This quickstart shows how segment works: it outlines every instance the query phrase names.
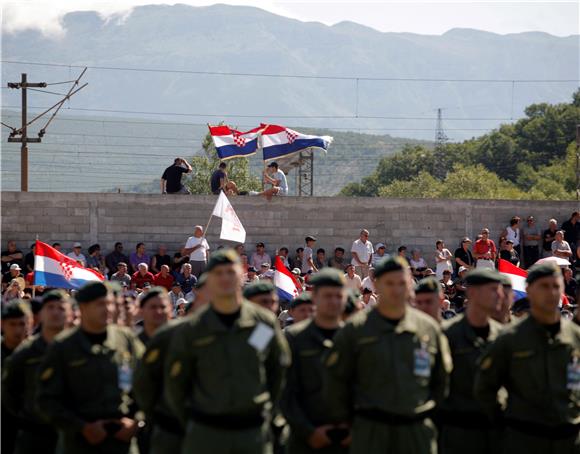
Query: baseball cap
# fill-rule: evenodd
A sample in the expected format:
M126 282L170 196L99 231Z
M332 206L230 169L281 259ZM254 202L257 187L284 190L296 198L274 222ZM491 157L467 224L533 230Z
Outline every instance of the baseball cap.
M386 246L383 243L379 243L376 245L376 249L385 248L386 250Z
M22 270L18 264L13 264L10 266L10 270L20 270L18 271Z
M463 266L460 266L458 270L458 273L461 273L468 270L467 267Z
M468 237L464 237L462 240L462 243L470 242L471 244L472 240Z
M82 247L81 243L80 242L76 242L73 244L73 248L78 248Z

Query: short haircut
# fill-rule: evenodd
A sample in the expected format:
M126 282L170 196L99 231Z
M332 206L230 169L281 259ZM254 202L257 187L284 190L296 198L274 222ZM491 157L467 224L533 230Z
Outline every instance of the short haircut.
M120 242L116 242L114 246L114 248L117 248L118 246L122 246L122 243Z
M142 242L138 243L137 242L136 249L137 249L142 246L144 246L144 243Z
M341 247L336 247L335 250L335 252L340 252L345 253L345 249Z
M283 247L279 248L279 251L285 251L287 254L289 251L290 250L286 247Z
M512 226L516 224L520 221L520 218L517 216L515 216L511 218L510 222L510 226Z
M221 162L218 167L221 169L223 169L227 167L227 163L225 162Z
M317 249L316 253L318 254L321 253L325 253L325 249L324 248L321 248Z
M98 244L92 244L88 249L88 251L89 255L96 251L96 250L100 250L100 245Z
M61 243L57 242L53 243L52 246L53 248L59 246L61 246Z
M296 253L303 252L304 250L304 248L302 247L300 247L296 249Z
M399 252L406 251L407 249L407 247L405 246L402 246L398 247L397 251Z

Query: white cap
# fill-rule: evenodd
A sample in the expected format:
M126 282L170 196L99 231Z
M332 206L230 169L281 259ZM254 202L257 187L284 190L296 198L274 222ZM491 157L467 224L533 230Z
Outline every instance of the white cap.
M386 249L386 247L383 243L380 243L376 244L375 248L377 249L384 248Z
M15 263L10 266L10 270L20 270L18 271L22 270L19 265Z
M458 270L458 273L460 273L468 270L467 269L465 266L460 266Z
M82 247L81 243L80 242L76 242L73 244L73 248Z

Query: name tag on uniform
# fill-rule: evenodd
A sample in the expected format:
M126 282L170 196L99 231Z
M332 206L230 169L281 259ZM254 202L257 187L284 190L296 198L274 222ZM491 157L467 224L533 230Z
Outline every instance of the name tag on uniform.
M414 375L418 377L429 378L431 374L431 366L430 355L425 346L423 344L420 349L414 349Z
M572 362L568 364L567 371L567 389L574 391L580 391L580 362L576 356L572 359Z
M248 343L258 351L260 352L263 351L270 341L274 334L274 329L267 325L263 323L259 323L255 328L248 340Z
M130 365L124 360L118 367L118 386L121 391L128 393L130 392L132 387L133 371Z

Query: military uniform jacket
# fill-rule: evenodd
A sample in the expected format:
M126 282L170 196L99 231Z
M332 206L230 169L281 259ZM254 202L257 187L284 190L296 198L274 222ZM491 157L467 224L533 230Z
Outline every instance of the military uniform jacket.
M329 351L333 344L331 340L325 339L316 326L312 319L308 319L290 327L285 331L292 357L292 365L288 372L288 377L282 400L281 407L284 414L292 429L292 433L303 440L307 440L316 427L328 423L328 410L323 395L323 377L324 373L323 356Z
M167 399L170 407L184 424L191 416L191 410L208 415L251 416L261 413L262 409L279 399L286 369L291 361L288 346L273 314L244 299L241 305L239 317L230 329L223 324L210 304L199 309L185 322L178 327L172 338L168 354L165 379Z
M475 384L475 395L491 416L496 415L498 410L496 392L503 385L508 391L507 407L504 414L506 418L546 425L580 424L580 327L565 319L560 320L560 332L552 339L548 333L531 315L519 323L506 329L488 349L480 362Z
M447 341L438 324L428 316L411 307L407 307L403 318L395 326L380 315L377 308L355 314L335 336L333 348L325 361L327 378L325 392L331 416L336 422L351 420L353 412L370 410L411 417L433 409L437 403L442 401L446 393L451 365L451 359Z
M41 335L37 335L24 341L6 361L3 367L2 380L2 401L6 408L14 415L18 416L25 423L41 424L46 423L40 416L35 405L38 371L41 363L47 350L48 345Z
M486 340L477 336L463 313L443 323L443 329L449 343L453 362L453 370L451 374L449 394L441 406L441 410L445 412L480 413L483 418L485 414L480 404L474 397L473 386L478 366L478 360L489 344L496 339L502 328L501 324L492 319L489 320L489 334Z
M133 402L130 393L131 389L132 373L143 350L143 346L129 329L110 324L107 328L107 337L103 345L92 345L81 329L76 327L59 334L49 348L40 370L37 403L40 410L52 424L61 430L79 432L85 423L101 419L118 418L131 415Z

